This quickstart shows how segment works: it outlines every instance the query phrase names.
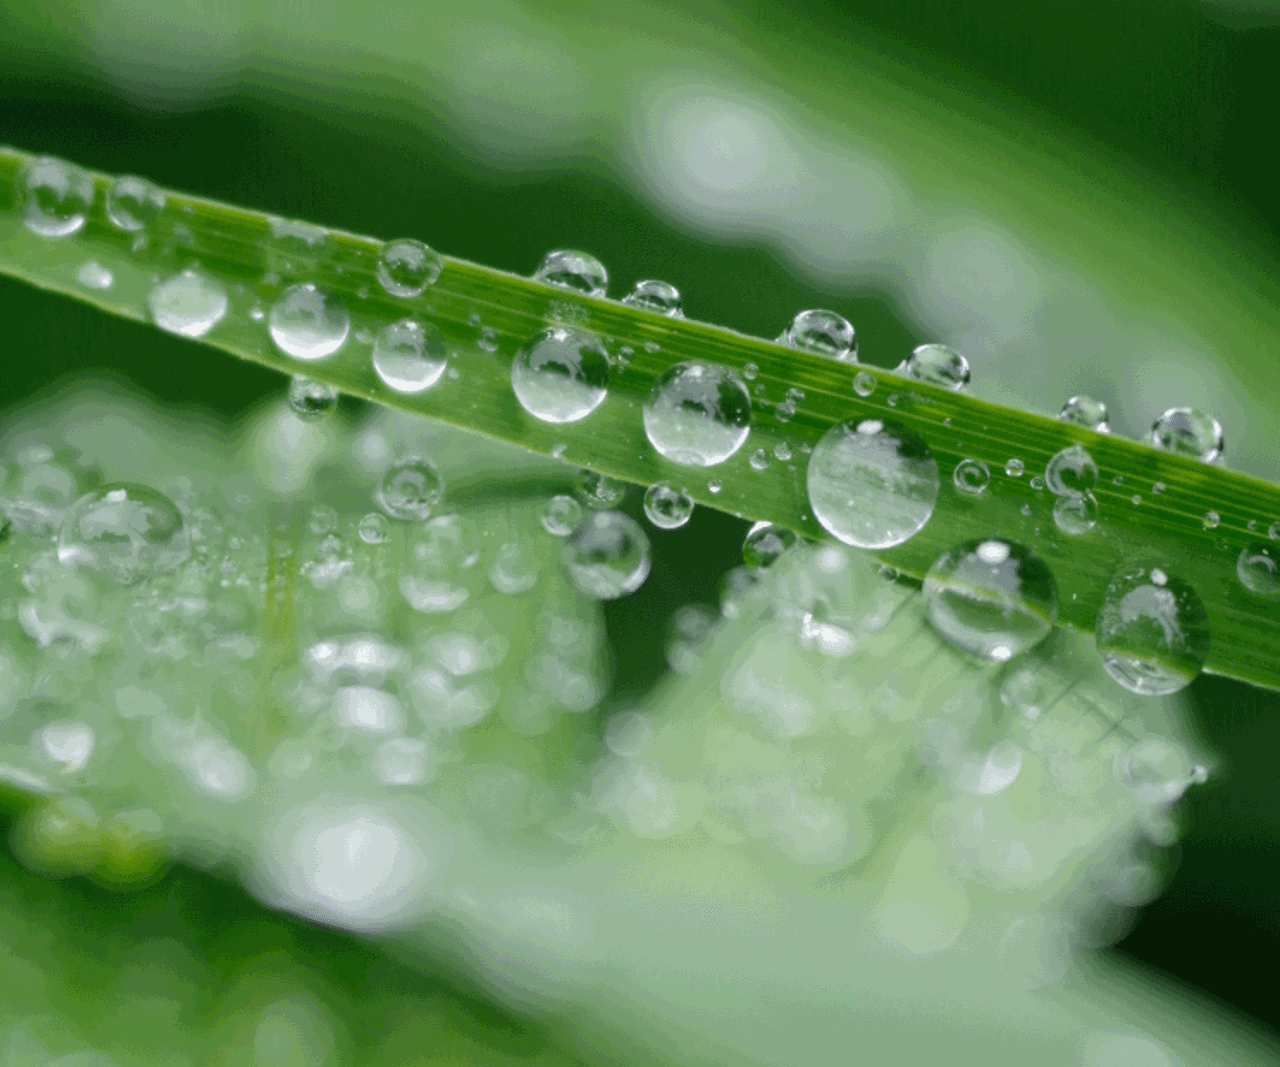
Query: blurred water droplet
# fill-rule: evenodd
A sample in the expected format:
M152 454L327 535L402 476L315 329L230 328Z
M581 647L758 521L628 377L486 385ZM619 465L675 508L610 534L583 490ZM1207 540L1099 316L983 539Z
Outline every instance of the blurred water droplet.
M417 297L429 286L435 283L442 271L444 263L442 256L420 241L404 238L386 242L380 249L375 270L379 283L388 294L403 298Z
M556 250L548 253L532 276L535 281L595 297L603 297L606 292L608 277L606 269L600 261L586 253L573 250Z
M499 335L496 329L492 327L484 327L480 329L477 341L478 346L483 350L491 353L497 350L499 343Z
M1164 493L1167 487L1163 482L1158 481L1152 484L1151 490L1153 494L1158 495Z
M1058 414L1058 419L1087 428L1099 433L1109 433L1108 410L1106 404L1085 395L1075 395L1068 399Z
M420 456L409 456L398 461L386 472L377 490L376 501L386 514L393 518L407 521L420 522L428 518L443 496L444 488L443 480L437 468L430 460Z
M559 537L569 536L582 520L583 510L578 500L571 496L558 493L549 500L540 517L542 525L547 532Z
M969 384L971 376L969 364L963 356L946 346L939 344L925 344L916 347L908 358L899 365L897 372L911 378L954 391L959 391Z
M956 488L965 493L973 495L981 495L989 485L990 473L986 464L979 460L971 458L967 458L960 461L954 470L953 481Z
M1203 517L1202 522L1203 528L1207 530L1216 528L1220 522L1220 517L1218 513L1214 511L1207 511Z
M40 157L27 162L18 173L16 187L17 204L27 228L40 236L57 238L76 234L84 225L94 197L94 186L91 176L80 168L54 157Z
M1280 592L1280 551L1274 545L1258 542L1250 545L1243 549L1237 561L1237 574L1242 585L1251 592L1266 596L1273 596Z
M142 231L156 220L165 207L166 198L163 192L147 179L125 175L116 178L106 192L106 209L109 220L116 228L129 232Z
M512 364L511 381L517 399L527 412L542 421L559 424L577 421L592 413L606 398L609 384L609 357L596 335L574 327L554 326L539 331L518 352Z
M1044 489L1046 484L1044 477L1035 474L1030 480L1030 486L1033 490L1040 491Z
M338 297L312 283L294 284L282 292L273 305L269 314L269 332L277 347L286 354L307 361L323 359L337 351L346 340L350 325L347 309Z
M167 496L147 486L133 483L117 483L103 486L81 497L66 514L58 538L58 560L64 564L81 565L106 574L120 584L130 584L177 567L191 555L190 536L180 511Z
M682 317L680 292L673 286L660 280L643 280L637 282L631 293L622 300L624 304L641 308L669 317Z
M1055 496L1070 497L1092 492L1098 481L1098 468L1087 450L1077 442L1057 452L1048 462L1045 472L1045 484Z
M850 363L856 362L857 356L856 334L853 325L844 317L833 311L818 309L812 309L799 312L779 341L794 348Z
M388 521L384 514L377 512L369 512L362 517L357 527L358 536L365 544L380 544L388 540L390 533Z
M1195 770L1188 755L1181 746L1160 737L1147 737L1136 742L1121 758L1119 767L1120 777L1133 791L1137 799L1146 804L1169 804L1179 799L1195 778Z
M786 442L779 442L775 445L774 452L774 458L780 462L789 462L792 458L792 452L789 446Z
M758 374L758 366L754 363L748 363L743 367L742 376L746 381L754 381Z
M699 361L679 363L670 368L656 380L643 406L643 418L646 435L655 449L666 458L681 465L707 467L723 462L739 449L748 436L751 417L751 401L745 385L735 372L716 364Z
M601 511L590 515L569 538L564 549L564 561L573 584L586 595L601 600L615 599L633 592L642 585L650 570L650 545L644 530L630 517L615 511Z
M1223 430L1220 424L1210 416L1191 408L1180 407L1168 409L1153 424L1150 437L1151 442L1155 447L1204 462L1212 462L1222 455L1224 444Z
M668 482L659 482L650 486L646 491L644 498L644 508L646 516L656 526L662 529L675 529L683 526L689 521L694 509L694 499L684 488Z
M337 409L338 401L338 391L327 383L303 376L297 375L291 378L288 393L288 402L293 413L299 418L308 422L315 422L323 419Z
M269 224L272 233L265 246L265 265L268 272L284 278L314 274L332 251L329 233L325 228L311 223L271 216Z
M785 424L794 416L796 409L795 404L789 400L784 400L777 405L775 409L775 416L778 422Z
M745 565L751 568L761 568L768 567L797 542L797 536L793 531L766 521L755 522L749 530L744 540L742 551Z
M1074 536L1084 535L1096 525L1099 512L1097 501L1092 492L1070 496L1059 497L1055 502L1053 516L1055 524L1062 532Z
M853 389L858 396L865 398L869 397L875 392L878 382L875 375L866 371L861 371L853 378Z
M197 268L190 267L153 286L148 296L149 309L156 324L167 331L194 338L204 336L225 317L228 307L228 296L222 284Z
M404 319L388 325L380 331L373 343L372 361L375 372L384 384L399 393L414 394L429 389L439 381L447 366L447 357L444 336L436 326L411 319Z
M763 448L758 448L752 452L749 458L749 464L755 471L763 471L769 466L769 462L767 454Z
M1021 477L1025 469L1025 465L1023 461L1015 457L1007 460L1005 467L1005 475L1011 477Z
M110 289L115 281L112 272L94 260L88 260L77 271L76 278L79 283L86 288L99 291Z
M624 500L626 492L626 483L585 468L578 471L574 479L574 488L582 502L591 510L603 510L615 508Z
M499 547L489 572L490 581L498 591L508 595L517 595L530 589L536 584L540 568L538 560L529 545L520 541L509 541Z
M712 494L717 494L722 490L723 484L721 480L716 478L708 479L707 486L708 491Z

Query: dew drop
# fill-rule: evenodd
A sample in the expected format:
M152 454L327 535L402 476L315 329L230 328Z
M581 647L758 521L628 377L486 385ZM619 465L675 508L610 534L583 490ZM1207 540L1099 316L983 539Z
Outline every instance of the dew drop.
M1028 517L1033 513L1030 504L1023 503L1019 510L1023 516Z
M720 493L723 487L723 484L721 480L717 478L708 479L707 488L710 493L714 495Z
M533 275L535 281L595 297L604 297L606 290L608 278L606 269L600 261L586 253L573 250L555 250L547 254Z
M1224 444L1223 432L1220 424L1210 416L1191 408L1181 407L1168 409L1154 422L1149 439L1155 447L1204 462L1211 462L1222 455Z
M582 520L583 508L577 499L566 494L557 494L549 500L540 517L543 528L553 536L564 537L572 533Z
M386 542L390 535L389 523L385 515L379 512L369 512L362 517L357 527L357 534L365 544L380 544Z
M1037 492L1043 490L1046 484L1045 480L1042 476L1036 475L1030 479L1030 487Z
M1023 461L1015 457L1007 460L1005 467L1005 475L1011 477L1021 477L1025 469L1025 465Z
M270 335L277 346L285 354L307 361L323 359L337 351L347 339L350 323L346 307L339 298L309 282L296 284L284 290L272 306L268 319Z
M1220 522L1220 517L1218 513L1214 511L1207 511L1203 517L1202 522L1203 528L1207 530L1216 528Z
M477 341L478 346L483 350L491 353L497 350L499 342L499 335L497 330L492 327L484 327L480 329Z
M606 398L609 382L609 361L607 353L595 335L575 327L553 326L540 331L519 350L512 364L511 381L517 399L527 412L542 421L559 424L577 421L592 413Z
M315 271L323 259L331 253L329 234L324 227L302 221L271 217L269 221L271 236L265 246L265 258L266 268L269 273L285 277L294 277Z
M669 317L682 317L680 292L673 286L660 280L643 280L637 282L631 293L623 299L623 303ZM602 289L604 284L603 279L601 283Z
M388 294L402 298L410 298L418 296L438 279L444 266L443 256L416 239L403 238L386 242L380 249L375 270L380 285Z
M177 507L167 496L147 486L133 483L118 483L102 486L81 497L66 514L58 538L57 552L60 563L85 566L104 573L120 584L131 584L154 575L173 570L191 555L190 536Z
M754 363L748 363L743 367L742 376L746 381L754 381L758 374L758 366Z
M565 544L563 557L571 582L585 595L602 600L617 599L638 589L646 579L651 565L649 541L643 529L628 516L616 511L601 511L592 514L574 531Z
M932 516L940 484L936 461L924 439L896 422L876 419L850 420L832 426L816 445L809 460L807 474L808 500L819 523L842 542L864 548L885 548L902 543L915 534Z
M1250 545L1243 549L1237 561L1237 574L1242 585L1252 593L1267 596L1273 596L1280 592L1280 550L1273 545L1259 542Z
M1179 799L1190 785L1196 780L1198 768L1192 765L1190 758L1182 747L1160 737L1154 736L1140 739L1126 752L1119 764L1120 777L1127 784L1139 801L1149 804L1169 804Z
M856 333L852 323L832 310L812 309L799 312L779 340L790 347L850 363L856 362L857 356Z
M530 589L536 584L540 568L539 561L528 544L518 541L509 541L499 547L489 572L489 580L499 592L509 595L517 595Z
M1158 495L1164 493L1167 487L1163 482L1158 481L1152 484L1151 490L1154 495Z
M1063 532L1069 535L1078 536L1085 534L1095 526L1098 518L1099 510L1096 499L1091 492L1072 496L1059 497L1055 502L1053 513L1055 525Z
M786 400L779 403L775 409L775 416L778 422L785 424L794 416L796 409L795 405L791 400Z
M1109 433L1108 410L1106 404L1085 395L1076 395L1069 398L1058 414L1058 419L1101 433Z
M374 341L372 352L373 367L380 380L390 388L400 393L415 394L429 389L439 381L447 366L447 356L444 335L434 325L407 318L383 327Z
M99 291L110 289L114 283L114 277L111 271L94 260L87 260L77 271L76 278L79 283L86 288Z
M956 488L962 492L973 495L980 495L987 489L990 479L990 472L985 463L973 458L967 458L960 461L954 470L953 481Z
M657 527L663 529L674 529L684 526L689 520L694 509L694 501L691 495L682 487L674 485L670 482L659 482L650 486L646 491L643 504L646 516Z
M217 280L192 266L153 286L148 296L148 303L154 322L164 330L192 338L202 337L223 319L227 311L229 302L225 288Z
M750 528L743 542L743 560L747 567L758 569L768 567L797 542L797 535L791 530L766 521L758 521Z
M751 402L745 384L737 374L718 364L692 360L672 366L656 380L643 406L643 421L647 437L655 449L668 460L685 466L708 467L724 462L739 449L748 436L751 417Z
M578 471L574 479L574 488L582 502L591 510L605 510L615 508L623 502L626 492L626 483L585 468Z
M41 236L56 238L76 234L84 225L95 194L91 175L80 168L54 157L39 157L28 162L18 173L16 195L26 228Z
M1098 481L1098 468L1087 450L1077 442L1059 451L1049 460L1045 470L1045 484L1055 496L1070 497L1092 492Z
M749 464L755 471L764 471L769 465L769 458L764 448L757 448L751 454L749 458Z
M954 391L959 391L969 384L971 375L969 364L963 356L946 346L939 344L925 344L916 347L908 358L899 365L897 372L911 378Z
M293 412L298 418L308 422L314 422L323 419L336 409L338 402L338 392L334 387L324 382L298 375L291 378L288 394L288 402Z
M858 396L864 398L870 397L875 392L878 382L876 376L868 371L861 371L853 378L853 389Z
M386 514L393 518L408 521L419 522L427 519L443 496L444 487L443 480L434 463L422 456L409 456L398 461L386 472L375 495L376 501Z
M1129 566L1117 572L1107 587L1095 628L1096 643L1107 673L1129 691L1146 695L1165 695L1182 689L1196 677L1206 660L1211 644L1208 616L1197 593L1189 583L1159 567Z
M163 192L147 179L127 175L117 177L108 188L105 201L108 218L115 227L126 232L136 232L144 230L156 220L166 205L166 198Z
M1271 540L1280 540L1280 521L1276 521L1271 524L1268 529L1268 535Z
M789 445L785 442L779 442L775 445L774 452L774 458L781 462L789 462L792 458L792 451Z
M1140 506L1142 502L1142 498L1141 494L1136 494L1136 493L1131 496L1131 503L1135 506Z

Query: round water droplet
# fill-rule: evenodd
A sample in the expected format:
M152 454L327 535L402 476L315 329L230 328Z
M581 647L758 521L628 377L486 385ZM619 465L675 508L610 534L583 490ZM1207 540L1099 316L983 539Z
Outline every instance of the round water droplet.
M787 462L791 460L792 456L792 452L789 446L786 442L780 442L775 445L774 452L774 458L781 462Z
M155 285L148 294L148 303L154 322L160 327L170 332L193 338L204 336L223 319L228 309L228 295L221 283L192 266Z
M655 449L668 460L685 466L708 467L724 462L739 449L748 436L751 418L751 402L745 384L736 373L720 365L700 360L673 365L656 380L643 406L643 418L646 435Z
M148 180L134 176L120 176L113 181L106 194L106 211L111 223L119 229L129 232L141 231L153 223L164 209L166 202L165 194Z
M130 483L104 485L81 497L66 514L59 534L57 551L60 563L86 566L104 573L121 584L129 584L176 568L191 555L190 536L179 510L167 496L148 486Z
M587 253L571 250L555 250L547 254L533 276L536 281L596 297L604 297L606 290L608 278L606 269L600 261Z
M313 422L321 420L334 411L338 403L338 392L332 385L303 376L292 376L288 392L288 402L294 414L304 421Z
M114 276L111 271L94 260L87 260L78 270L76 276L77 281L86 288L93 290L106 290L111 288L114 283Z
M374 370L382 382L397 392L411 394L427 390L438 382L447 366L447 356L444 336L433 324L404 319L387 326L378 334L373 344L372 357Z
M646 516L656 526L662 529L674 529L684 526L689 520L694 509L694 499L683 487L676 486L669 482L659 482L650 486L646 491L644 498L644 508Z
M603 510L615 508L624 500L626 492L626 483L588 469L582 469L575 475L574 487L583 503L592 510Z
M1168 409L1154 422L1151 433L1151 442L1155 447L1204 462L1211 462L1222 455L1224 444L1223 432L1220 424L1210 416L1191 408L1181 407Z
M657 280L643 280L636 283L633 290L622 302L629 305L642 308L669 317L682 317L681 300L680 293L673 285Z
M969 384L971 375L969 364L963 356L946 346L939 344L925 344L916 347L908 358L897 368L897 372L909 377L954 391L959 391Z
M1089 453L1080 444L1075 443L1057 452L1049 461L1045 470L1045 483L1054 496L1069 497L1091 493L1096 486L1098 478L1098 468Z
M1109 433L1108 410L1106 404L1085 395L1075 395L1068 399L1058 414L1058 419L1088 428L1099 433Z
M743 367L742 376L747 381L754 381L758 374L758 366L754 363L748 363Z
M1005 467L1005 475L1011 477L1021 477L1025 469L1025 463L1020 459L1015 457L1007 460Z
M762 448L758 448L752 452L749 458L749 463L752 468L757 471L763 471L770 465L766 451Z
M489 571L489 580L499 592L509 595L517 595L531 589L537 582L540 566L538 559L528 544L517 541L509 541L499 547Z
M1266 596L1273 596L1280 592L1280 550L1273 544L1258 542L1250 545L1243 549L1237 561L1237 573L1240 581L1245 588L1254 593Z
M722 490L723 484L721 480L716 478L708 479L707 485L708 491L713 494L717 494Z
M1035 474L1030 480L1030 485L1033 490L1040 491L1044 489L1046 484L1044 477Z
M1218 513L1214 511L1207 511L1203 517L1202 524L1204 529L1214 529L1220 524L1220 517Z
M748 532L743 542L743 558L746 566L759 569L769 566L797 542L797 536L793 531L766 521L755 522Z
M337 351L346 340L350 325L347 309L338 297L310 283L299 283L284 290L272 306L269 316L269 331L274 342L285 354L307 361L323 359Z
M851 363L856 362L857 356L856 334L853 325L844 317L833 311L812 308L798 313L780 340L791 347Z
M1151 490L1153 494L1158 495L1164 493L1167 487L1163 482L1158 481L1152 484Z
M864 548L885 548L902 543L915 534L932 516L940 484L936 461L924 439L894 421L874 419L851 419L831 427L813 450L807 467L808 500L819 523L842 542Z
M633 592L642 585L649 572L651 563L649 541L643 529L629 517L617 511L601 511L590 515L569 538L564 547L564 561L573 584L586 595L601 600L616 599Z
M1095 526L1098 518L1099 510L1096 499L1091 492L1072 496L1062 496L1056 500L1053 511L1054 524L1064 533L1074 536L1084 535Z
M609 358L598 338L589 332L572 327L556 326L541 330L519 350L512 364L511 381L517 399L527 412L542 421L560 424L580 420L595 410L606 398L609 382Z
M990 661L1004 662L1036 645L1049 634L1057 617L1058 597L1055 581L1048 567L1034 552L1016 543L997 538L964 542L937 559L924 579L923 595L927 616L937 632L965 653Z
M953 481L956 488L962 492L974 495L981 495L989 485L990 473L985 463L973 458L967 458L960 461L954 470Z
M496 351L499 345L499 335L497 330L492 327L484 327L480 329L476 344L483 350L491 353Z
M541 522L545 530L552 535L562 537L570 535L581 521L583 514L582 505L574 497L564 494L557 494L549 500L541 515Z
M1119 570L1108 585L1095 628L1096 643L1108 674L1131 692L1147 695L1166 695L1186 687L1200 671L1208 655L1211 641L1208 616L1198 595L1190 584L1159 567L1130 566Z
M389 523L385 515L379 512L370 512L363 516L357 527L358 536L365 544L381 544L388 540L390 533Z
M399 460L385 474L375 495L377 504L392 518L416 522L426 520L442 497L444 489L443 480L435 464L422 456L411 456Z
M420 241L406 238L386 242L380 250L376 266L376 275L382 288L391 295L403 298L410 298L418 296L438 279L444 264L443 257Z
M93 180L87 172L62 160L51 157L40 157L27 162L18 173L16 190L18 206L27 228L40 236L57 238L74 234L84 226L94 197Z

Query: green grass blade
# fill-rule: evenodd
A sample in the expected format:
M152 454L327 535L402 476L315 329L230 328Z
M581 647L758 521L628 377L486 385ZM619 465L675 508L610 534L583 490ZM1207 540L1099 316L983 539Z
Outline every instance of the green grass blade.
M1090 631L1107 584L1120 562L1138 552L1156 552L1167 567L1191 581L1205 603L1214 640L1205 669L1280 690L1280 614L1274 601L1246 591L1235 574L1238 555L1280 519L1280 486L1124 440L921 384L877 369L878 387L867 399L853 393L849 366L704 323L660 317L614 301L583 296L449 257L437 282L420 297L402 300L385 294L374 276L379 240L330 231L326 256L290 277L273 277L281 253L273 247L271 216L172 192L147 249L131 252L132 235L112 227L102 207L111 176L94 173L95 201L88 222L77 235L53 240L28 231L15 207L15 177L30 155L0 148L0 271L131 319L149 320L147 295L155 282L195 261L224 284L231 300L228 313L201 342L290 374L323 379L349 394L446 422L641 485L668 478L684 485L698 503L745 517L772 521L816 540L827 536L810 512L805 489L806 455L833 423L852 417L890 417L925 437L937 459L943 485L933 517L917 536L880 557L905 573L920 577L940 554L961 540L993 534L1020 541L1040 554L1054 571L1061 594L1060 623ZM749 363L759 367L751 388L758 399L749 442L729 460L709 471L680 467L660 457L645 439L640 408L656 377L673 364L692 359L710 360L740 371ZM525 414L510 389L509 366L516 349L544 325L556 321L582 325L604 338L611 355L628 357L614 367L608 400L580 423L552 427ZM296 280L319 280L342 297L351 315L351 336L339 352L320 362L300 362L275 348L261 315L284 286ZM371 365L369 339L385 325L410 314L432 321L447 337L452 373L427 392L407 397L382 385ZM1054 527L1052 495L1029 484L1055 452L1079 440L1098 463L1100 520L1088 535L1069 537ZM955 491L950 475L966 456L984 461L993 473L989 489L977 498ZM78 279L89 260L111 272L111 287L92 289ZM804 392L793 417L780 422L774 408L792 388ZM1022 459L1026 474L1013 478L1002 473L1008 458ZM769 459L766 470L753 470L748 457L761 448ZM480 329L493 330L494 351L478 345ZM775 459L780 444L790 449L790 461Z

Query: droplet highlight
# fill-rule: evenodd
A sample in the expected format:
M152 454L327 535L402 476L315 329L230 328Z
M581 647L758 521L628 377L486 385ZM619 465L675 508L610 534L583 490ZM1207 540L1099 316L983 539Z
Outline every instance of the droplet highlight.
M540 516L541 524L546 531L554 536L563 537L569 536L582 520L583 510L581 503L573 497L566 494L557 494L550 498Z
M404 521L419 522L426 520L443 497L444 487L443 479L434 463L422 456L410 456L399 460L386 472L375 494L375 500L388 516Z
M606 292L608 277L605 267L598 259L584 252L573 250L556 250L548 253L532 276L535 281L595 297L604 297Z
M437 280L442 271L444 263L442 256L422 242L414 239L403 238L386 242L380 249L375 269L376 276L383 290L391 295L402 298L412 298L420 295Z
M40 236L54 238L69 236L83 228L94 198L94 184L88 172L62 160L47 156L34 159L25 164L18 173L16 187L17 205L27 228Z
M649 442L665 458L684 466L709 467L725 461L740 448L748 436L751 418L751 401L745 384L736 373L718 364L692 360L672 366L656 380L643 406L643 422Z
M531 415L544 422L560 424L581 420L595 410L607 396L610 370L607 352L594 334L574 327L553 326L539 332L519 350L512 364L511 379L514 393L523 408Z
M897 368L897 372L913 379L954 391L959 391L969 384L971 376L969 364L964 357L947 346L939 344L925 344L916 347L908 358Z
M81 497L66 514L58 537L57 552L60 563L85 567L105 574L118 583L129 584L172 570L184 562L191 554L190 536L178 507L164 494L150 487L134 483L118 483L102 486Z
M145 178L125 175L116 178L108 188L106 196L106 212L111 223L118 229L128 232L140 232L154 223L164 209L166 202L165 193Z
M292 376L288 392L288 403L295 416L307 422L316 422L322 420L336 409L338 402L338 391L327 383L303 376Z
M229 304L227 292L220 282L192 266L156 284L148 294L148 304L154 323L166 331L193 338L203 337L225 317Z
M1150 437L1151 442L1155 447L1204 462L1212 462L1222 455L1224 447L1223 429L1217 420L1206 414L1188 407L1179 407L1166 410L1153 424Z
M971 458L965 458L958 463L953 474L953 482L957 490L970 495L981 495L988 487L990 480L990 471L986 464L979 460Z
M744 540L742 550L744 563L748 568L759 569L770 566L797 542L798 538L794 531L766 521L758 521L750 528Z
M345 306L337 296L310 282L291 285L275 300L268 317L269 332L276 346L287 355L306 361L320 360L334 354L345 343L350 327L349 315Z
M679 291L668 283L658 280L643 280L637 282L632 292L623 298L623 303L669 317L677 318L682 316L681 297Z
M603 510L615 508L622 503L626 493L626 483L583 467L574 477L574 488L582 502L591 510Z
M691 495L682 487L666 481L653 484L646 491L643 504L646 516L652 524L661 529L674 529L684 526L689 520L693 512L695 504Z
M447 366L447 354L444 336L435 325L406 318L383 328L374 340L372 352L372 363L376 374L383 383L398 393L415 394L429 389L439 381Z
M1086 395L1080 394L1069 398L1058 413L1058 419L1101 433L1109 433L1108 409L1106 404Z
M1241 551L1237 561L1237 574L1242 585L1251 592L1263 596L1274 596L1280 593L1280 549L1274 544L1258 542L1249 545Z
M857 361L856 330L848 320L834 311L819 309L809 309L797 314L788 328L779 340L791 347L841 361L852 363Z

